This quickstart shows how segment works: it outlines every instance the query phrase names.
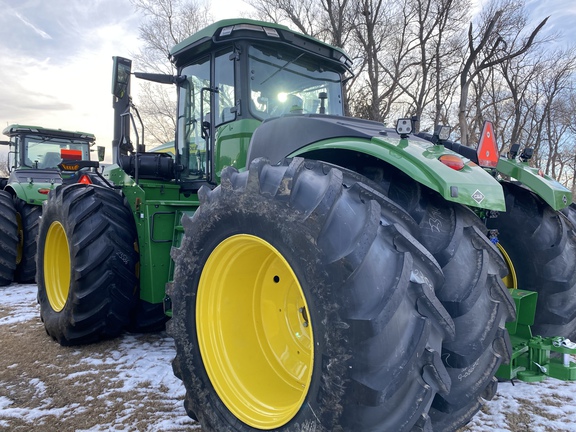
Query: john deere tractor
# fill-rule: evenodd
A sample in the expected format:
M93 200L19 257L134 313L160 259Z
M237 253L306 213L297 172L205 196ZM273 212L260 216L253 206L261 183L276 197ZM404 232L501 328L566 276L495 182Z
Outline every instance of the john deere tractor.
M96 138L92 134L16 124L12 124L3 130L3 134L9 137L10 141L0 141L0 144L9 146L7 165L9 178L0 178L0 258L0 286L9 284L15 280L19 282L34 282L36 271L36 238L38 231L38 222L42 207L42 202L47 198L49 191L61 183L60 173L57 166L64 159L89 160L91 148L94 144Z
M38 284L42 319L49 334L62 345L89 343L117 335L125 329L150 330L161 328L169 317L168 330L175 340L177 353L172 367L186 387L185 410L208 431L339 431L455 430L466 423L497 390L496 370L512 353L505 323L514 319L516 308L502 280L510 270L485 223L489 215L506 212L506 203L501 184L492 172L498 157L494 138L483 139L472 159L446 147L447 138L439 132L426 139L413 135L411 119L399 119L395 128L344 116L342 82L352 74L352 61L343 51L279 25L244 19L219 21L176 45L170 53L177 75L134 73L135 77L175 86L178 96L177 127L173 152L147 152L130 93L131 60L115 56L112 87L115 124L113 164L101 172L77 166L82 183L62 185L50 192L39 227Z

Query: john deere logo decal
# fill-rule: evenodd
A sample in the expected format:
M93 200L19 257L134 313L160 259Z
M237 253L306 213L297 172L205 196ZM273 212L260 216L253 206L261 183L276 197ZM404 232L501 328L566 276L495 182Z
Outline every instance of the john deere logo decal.
M479 204L484 200L485 196L478 190L477 190L472 194L472 198Z

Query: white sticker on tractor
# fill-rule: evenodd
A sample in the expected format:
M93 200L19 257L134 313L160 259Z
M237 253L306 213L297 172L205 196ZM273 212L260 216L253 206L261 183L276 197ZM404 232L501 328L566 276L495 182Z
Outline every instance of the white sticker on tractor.
M479 204L483 201L485 197L484 194L477 189L472 195L472 198Z

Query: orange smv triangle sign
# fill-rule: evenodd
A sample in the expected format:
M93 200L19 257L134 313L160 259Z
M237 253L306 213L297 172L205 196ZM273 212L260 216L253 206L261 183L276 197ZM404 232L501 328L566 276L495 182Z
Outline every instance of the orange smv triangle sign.
M483 127L479 145L477 150L478 160L478 164L483 167L495 168L497 166L499 158L497 146L492 123L488 121L485 121Z

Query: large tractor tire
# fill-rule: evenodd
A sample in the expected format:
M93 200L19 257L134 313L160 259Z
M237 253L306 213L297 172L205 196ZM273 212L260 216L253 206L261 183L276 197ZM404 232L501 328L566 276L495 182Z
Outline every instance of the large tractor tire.
M20 239L21 244L20 259L16 271L15 280L21 283L34 283L36 274L36 265L37 243L38 227L42 209L41 205L31 205L22 200L16 199L16 205L17 215L19 223Z
M168 323L169 333L175 338L177 354L172 367L186 387L186 411L200 422L204 431L394 431L431 430L427 413L436 393L447 394L451 383L439 354L443 340L453 338L453 323L433 292L442 281L442 273L431 256L397 221L409 218L401 209L379 193L323 163L296 158L287 166L271 166L261 159L254 160L243 174L230 167L223 170L221 186L211 191L204 187L199 193L202 204L191 219L184 219L185 234L180 248L174 251L175 276L168 290L173 306L173 317Z
M418 239L434 256L443 270L445 282L435 293L454 321L456 332L455 340L443 342L442 359L452 381L452 386L448 395L437 394L429 414L435 431L454 431L466 424L482 406L485 400L493 399L497 388L497 380L494 376L501 363L510 360L511 347L505 323L515 318L515 307L501 278L507 274L507 269L498 251L487 237L485 227L477 216L466 207L446 200L437 193L421 185L400 171L388 168L378 179L386 195L408 212L419 226Z
M17 215L12 196L9 192L4 191L0 191L0 286L6 286L13 282L18 259L18 249L19 245Z
M506 182L502 184L505 194L507 211L500 213L497 217L488 220L488 226L493 229L497 229L499 243L509 258L509 266L515 272L517 288L538 292L535 322L531 329L534 334L545 336L563 336L576 341L576 235L575 228L561 212L555 211L539 197L520 185Z
M89 343L117 336L128 323L131 309L134 303L137 286L135 267L138 260L134 246L136 236L133 217L124 199L115 190L93 185L74 184L56 188L45 202L39 228L37 264L38 295L41 316L48 334L62 345L73 345Z

